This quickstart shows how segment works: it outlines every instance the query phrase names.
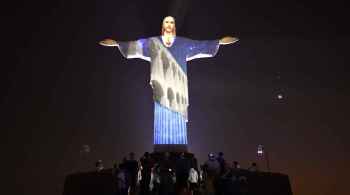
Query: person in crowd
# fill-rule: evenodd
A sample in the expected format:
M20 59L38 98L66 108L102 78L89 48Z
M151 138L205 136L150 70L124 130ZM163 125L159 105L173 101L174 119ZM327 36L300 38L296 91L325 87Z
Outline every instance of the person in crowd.
M208 159L205 163L206 168L207 178L205 182L205 190L207 195L212 195L216 193L215 188L216 185L220 174L220 164L215 157L216 156L212 153L209 153L208 155Z
M216 160L219 162L220 168L219 175L220 175L218 179L216 180L214 184L216 189L216 194L221 195L222 193L222 186L223 180L222 182L221 176L224 174L225 170L225 163L226 163L224 158L224 154L223 152L219 152L217 158L216 156Z
M241 168L239 163L237 162L239 161L233 161L233 169L238 171L239 169L240 171L240 167Z
M191 167L191 161L190 163L189 159L185 158L185 153L182 152L180 155L179 159L176 161L176 165L175 169L176 173L176 194L184 194L188 193L188 181L187 183L189 171Z
M142 179L142 172L143 168L140 161L139 163L138 161L138 168L137 177L137 181L136 185L139 186L140 186Z
M235 185L234 187L234 183L236 179L234 175L233 174L232 167L230 163L226 162L223 169L223 173L221 175L219 180L218 187L219 190L217 194L223 195L230 194L238 194L234 191L236 187Z
M149 185L149 190L151 193L151 195L162 195L159 193L160 181L160 168L159 164L155 163L151 170L151 177Z
M119 170L116 177L117 185L117 194L120 195L128 195L128 188L127 173L124 162L123 163L119 165Z
M165 152L164 155L160 161L160 182L160 194L168 195L174 193L174 184L172 179L174 167L173 168L173 164L170 158L170 154L169 152Z
M189 187L190 193L191 195L198 194L199 182L199 176L197 171L194 166L192 166L189 171L189 178L188 176Z
M135 154L132 152L129 153L129 158L127 159L125 163L125 167L127 172L127 176L128 184L130 185L129 188L130 194L135 194L137 180L138 166L138 162L139 161L135 160Z
M143 167L142 167L140 162L138 160L138 166L136 178L136 185L134 194L136 195L140 195L141 193L141 187L142 175L142 171Z
M166 152L160 162L160 186L159 193L162 195L173 195L175 192L175 183L173 179L174 173L174 168L172 160L170 158L170 153L168 152Z
M168 171L168 169L170 169L174 170L173 161L170 157L170 153L169 152L165 152L163 157L160 163L161 169L161 170L163 169Z
M232 177L232 168L231 164L226 162L224 165L223 169L223 173L219 176L224 179L228 179Z
M254 172L258 172L259 170L256 163L254 162L253 161L251 165L248 169L249 171Z
M140 158L141 168L142 166L141 174L142 180L141 178L140 185L140 195L149 195L149 186L151 178L151 171L154 164L153 160L148 152L145 152L143 156Z
M100 171L104 170L104 166L102 160L98 160L95 164L96 170L98 172L102 172Z
M222 175L224 171L225 161L224 157L224 153L223 152L219 152L218 155L218 157L216 158L220 165L220 175Z
M207 168L207 174L211 176L218 176L220 173L220 164L216 159L214 154L213 153L209 153L208 155L208 159L205 163L205 164Z
M117 176L119 172L119 167L117 162L115 161L114 160L112 167L112 171L113 183L113 187L114 191L116 194L117 195L118 195L118 183Z
M200 194L201 194L205 193L203 192L205 189L205 182L207 178L207 171L206 173L207 168L205 164L201 164L200 166L199 175L199 186Z

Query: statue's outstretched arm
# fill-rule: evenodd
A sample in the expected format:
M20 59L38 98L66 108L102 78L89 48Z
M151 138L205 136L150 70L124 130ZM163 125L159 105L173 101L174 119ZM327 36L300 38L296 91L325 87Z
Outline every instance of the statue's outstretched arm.
M238 41L239 39L235 37L227 36L224 37L219 40L219 44L222 45L232 44Z
M148 49L148 39L140 39L133 41L118 41L111 39L107 38L99 42L100 45L110 47L118 47L119 50L123 56L124 57L128 59L135 58L139 58L147 61L151 61Z
M120 45L117 43L118 42L112 39L107 38L99 42L100 45L104 46L115 47Z

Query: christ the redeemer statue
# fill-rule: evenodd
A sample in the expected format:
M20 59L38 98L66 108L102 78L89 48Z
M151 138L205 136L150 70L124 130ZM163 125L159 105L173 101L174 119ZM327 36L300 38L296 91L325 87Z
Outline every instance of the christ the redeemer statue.
M118 47L122 55L126 58L140 58L150 62L151 66L150 84L153 90L154 108L154 139L155 151L158 148L168 148L165 146L179 146L186 150L187 143L187 131L186 124L188 120L187 110L189 105L188 90L187 67L187 62L194 59L199 58L212 57L216 55L220 45L231 44L239 40L236 38L227 36L218 40L192 40L187 38L176 36L175 18L168 16L163 19L162 28L162 36L159 36L125 42L106 39L100 42L101 45L106 46Z

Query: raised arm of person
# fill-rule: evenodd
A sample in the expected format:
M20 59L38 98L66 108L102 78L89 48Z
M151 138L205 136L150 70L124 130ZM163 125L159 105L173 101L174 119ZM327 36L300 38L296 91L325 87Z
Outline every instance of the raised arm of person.
M128 59L135 58L144 59L142 60L150 61L150 58L148 48L148 39L141 39L134 41L118 41L111 39L107 38L99 42L100 45L110 47L118 47L121 53L124 57Z

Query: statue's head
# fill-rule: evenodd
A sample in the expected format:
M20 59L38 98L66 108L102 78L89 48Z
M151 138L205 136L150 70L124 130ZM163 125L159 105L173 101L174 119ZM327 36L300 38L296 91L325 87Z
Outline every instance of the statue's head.
M175 20L174 17L170 16L168 16L164 18L162 24L162 35L167 34L172 34L174 37L176 34Z

